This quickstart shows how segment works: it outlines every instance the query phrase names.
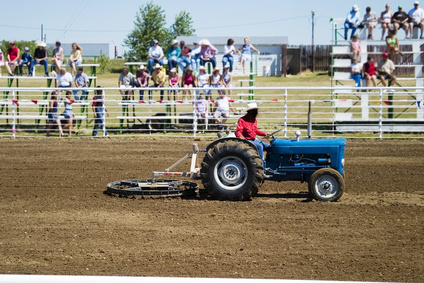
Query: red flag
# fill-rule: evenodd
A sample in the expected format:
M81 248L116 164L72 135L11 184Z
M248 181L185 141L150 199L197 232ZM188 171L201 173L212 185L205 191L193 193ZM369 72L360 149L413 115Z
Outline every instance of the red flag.
M39 102L36 100L30 100L35 104L37 104Z
M14 104L17 104L15 105L19 106L18 100L12 100Z

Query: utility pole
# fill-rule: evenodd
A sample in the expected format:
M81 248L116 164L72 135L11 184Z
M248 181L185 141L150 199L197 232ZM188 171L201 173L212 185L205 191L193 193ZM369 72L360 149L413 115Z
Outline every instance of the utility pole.
M44 33L43 28L43 24L41 24L41 32L40 41L43 41L44 35L43 37Z
M315 20L315 12L313 11L311 11L312 17L312 72L315 72L315 54L314 37Z

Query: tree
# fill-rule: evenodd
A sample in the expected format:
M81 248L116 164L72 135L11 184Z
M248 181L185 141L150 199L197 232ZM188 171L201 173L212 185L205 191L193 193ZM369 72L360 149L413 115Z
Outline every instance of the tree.
M162 9L160 5L156 5L151 1L144 5L140 6L139 10L136 15L136 19L134 22L135 27L123 42L131 49L128 53L129 59L142 60L148 60L148 50L151 45L153 39L157 39L162 46L167 45L171 38L169 31L165 26L166 22L164 10ZM165 48L163 52L166 52Z
M196 30L193 27L193 21L189 13L185 11L181 11L175 18L175 23L171 26L170 31L170 33L174 39L178 36L193 36Z

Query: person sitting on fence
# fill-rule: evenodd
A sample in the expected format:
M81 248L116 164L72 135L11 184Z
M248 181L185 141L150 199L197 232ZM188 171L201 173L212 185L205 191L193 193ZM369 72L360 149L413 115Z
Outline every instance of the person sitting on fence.
M1 67L5 65L4 59L4 55L2 50L0 48L0 76L2 76L2 74Z
M73 90L74 97L78 102L78 100L82 101L86 99L87 91L83 89L86 88L89 80L88 79L88 75L83 72L83 68L78 68L77 73L74 79L75 85L75 86L77 89L78 90ZM78 97L78 92L81 91L81 95L82 96Z
M163 65L163 61L162 59L164 56L163 49L159 45L158 40L154 39L152 42L152 46L149 48L148 53L149 58L148 61L148 67L149 75L152 75L153 67L153 66L155 63L160 65L162 66Z
M373 40L373 32L377 25L378 19L378 18L375 12L371 11L371 9L372 8L368 7L366 8L366 12L364 16L363 21L361 24L362 26L367 28L368 30L368 35L367 39L369 40Z
M29 49L28 47L24 47L24 52L21 57L21 59L19 65L19 72L21 77L23 74L23 67L26 66L27 66L28 70L28 74L30 73L30 69L32 58L31 54L29 53Z
M134 74L130 73L128 67L124 67L122 72L119 77L118 83L118 87L121 88L120 93L123 101L124 100L129 100L131 96L133 99L133 91L130 89L133 88L134 78ZM127 92L127 95L124 93Z
M172 39L172 43L168 50L167 56L168 60L169 69L175 68L177 65L177 61L180 56L181 52L181 50L179 46L178 45L178 41L174 39L173 41Z
M229 65L229 72L232 72L233 70L233 66L234 58L233 56L236 52L234 45L234 40L231 38L227 40L227 44L224 47L224 54L222 58L223 73L224 71L224 65L225 67L228 63Z
M367 61L363 66L363 72L366 79L366 85L368 88L370 84L370 80L375 88L377 85L376 67L377 67L375 63L370 56L368 56Z
M181 52L180 56L177 61L179 67L182 72L184 72L185 68L186 68L191 65L191 58L190 60L191 49L187 46L186 46L184 41L180 41L180 46Z
M360 18L360 14L359 9L357 5L353 5L352 9L347 15L344 25L344 36L345 40L348 40L348 33L349 29L352 29L351 37L350 38L352 39L359 25Z
M393 61L388 58L389 57L388 53L384 53L383 55L383 59L379 64L379 70L378 68L379 74L379 80L380 78L382 84L386 87L387 85L387 81L389 81L389 86L393 86L396 82L396 78L393 74L395 67Z
M93 114L95 119L95 123L93 129L92 136L97 136L98 129L100 129L104 132L104 136L108 136L105 126L105 114L106 112L109 117L109 113L105 107L105 99L103 94L103 90L99 89L95 91L95 95L93 98L92 106ZM101 88L101 85L96 87Z
M351 46L351 48L353 56L352 58L354 59L358 59L358 61L360 61L361 55L361 45L359 39L357 35L354 35L352 39Z
M65 68L61 67L59 75L56 78L56 87L63 88L68 88L72 87L73 80L72 75L68 72L67 72Z
M183 74L181 82L181 86L183 87L182 96L183 101L185 99L185 95L188 93L190 97L190 100L193 100L193 93L192 88L196 86L195 82L195 78L193 69L190 66L186 68Z
M201 93L199 95L199 99L195 101L196 109L196 114L198 118L199 119L203 119L204 121L205 126L205 130L208 130L208 102L205 98L205 94Z
M237 115L237 114L231 103L224 93L221 92L219 97L217 99L214 104L214 108L213 109L215 122L218 124L218 136L220 139L224 130L224 125L228 118L230 117L229 114L230 108L234 114ZM227 131L228 133L228 128Z
M64 59L64 50L61 46L61 44L58 40L55 45L56 45L56 47L53 51L53 55L52 60L53 64L55 67L56 72L59 73L59 71L63 63Z
M196 75L199 70L200 60L200 52L201 48L198 42L197 41L193 42L194 47L195 48L191 49L191 65L193 69L196 73Z
M72 109L72 105L74 102L71 98L72 92L68 90L67 92L66 90L66 97L64 101L64 111L62 115L65 117L66 121L66 123L63 127L63 129L69 128L69 136L71 136L73 123L73 119L74 115Z
M158 62L155 66L155 70L152 74L151 78L153 83L154 84L149 87L151 88L164 88L164 85L166 81L166 76L165 72L162 71L162 67ZM162 89L160 92L160 98L161 102L163 100L164 92ZM149 90L149 99L152 100L152 92L153 91Z
M222 75L219 72L219 68L215 67L217 68L214 68L211 76L209 76L209 84L211 88L218 88L217 92L218 92L219 95L221 92L220 88L221 88L222 79ZM211 91L212 93L212 90Z
M146 72L145 67L144 65L140 65L139 69L136 73L136 77L135 84L136 87L147 88L149 83L149 74ZM138 100L143 101L144 99L144 90L140 90L139 95L140 95L140 99Z
M389 58L394 61L395 61L395 59L396 53L397 53L401 55L403 54L400 51L398 40L397 36L395 35L393 30L389 30L389 34L386 38L387 53L389 54Z
M46 133L46 136L49 137L51 129L55 126L57 126L59 130L59 134L61 138L63 135L63 133L60 120L58 114L57 115L58 110L57 91L52 91L51 94L51 98L49 102L48 119L48 125Z
M7 51L7 58L6 56L7 61L5 62L5 66L9 74L9 76L13 76L14 71L17 66L19 65L20 59L20 50L19 48L15 46L15 42L11 41L13 42L10 42L10 46L8 50Z
M355 87L361 87L362 72L362 68L360 64L359 65L358 60L357 58L353 58L351 67L352 77L355 82Z
M169 90L168 93L168 100L171 100L171 93L174 92L175 100L179 100L179 90L178 92L179 86L179 77L177 73L176 68L172 68L169 73L168 80L170 89L171 88L175 90Z
M237 51L240 55L240 64L238 67L239 70L241 65L242 67L243 65L243 73L245 73L245 66L246 62L250 62L251 60L251 50L255 51L259 55L260 55L260 51L257 49L251 44L250 45L250 41L249 37L245 37L244 40L244 45L240 47Z
M218 50L206 39L203 39L200 43L201 47L200 56L200 65L203 66L205 66L209 61L212 65L212 69L216 67L216 60L215 55L218 54Z
M204 66L200 66L198 75L197 76L197 83L200 88L207 88L204 91L205 96L209 101L210 99L211 90L209 90L209 74L206 73L206 70Z
M250 102L247 106L247 114L238 120L237 127L235 135L239 138L244 140L244 139L250 142L255 145L258 151L259 156L263 162L263 151L271 147L269 144L255 137L258 135L267 137L269 135L264 132L257 129L257 123L258 105L254 102Z
M222 75L222 85L224 88L230 88L232 85L232 76L231 72L229 72L230 67L229 64L226 64L224 67L224 71ZM229 89L227 91L223 90L222 91L227 94L228 94L229 99L231 96L231 90Z
M399 28L403 28L405 32L405 39L408 39L408 22L409 18L407 14L402 10L402 6L398 6L398 11L393 14L392 21L394 30L394 34L397 35L397 32Z
M382 30L381 40L384 40L386 30L390 30L391 28L391 26L393 14L390 10L390 5L388 4L386 4L385 9L381 14L380 19Z
M73 43L72 45L72 49L69 60L69 65L71 68L71 73L73 76L76 72L76 66L80 65L82 62L82 49L77 43Z
M416 27L420 28L421 32L420 33L420 39L424 39L423 35L424 27L424 11L423 9L419 7L419 1L415 1L414 4L414 8L412 9L408 12L409 22L410 37L412 40L414 27Z
M35 49L34 53L34 57L31 61L30 72L28 76L33 76L34 72L35 65L43 65L44 67L45 77L48 77L48 53L46 48L46 43L42 42L40 42L36 45L39 46Z

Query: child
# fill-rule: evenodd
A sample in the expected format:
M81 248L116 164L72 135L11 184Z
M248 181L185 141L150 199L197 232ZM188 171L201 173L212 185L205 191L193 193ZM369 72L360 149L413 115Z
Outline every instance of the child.
M170 88L174 88L175 100L179 100L179 91L177 90L179 87L178 83L179 81L179 77L177 73L175 68L172 68L170 71L168 80L169 82L169 86ZM168 100L171 100L171 94L172 90L169 90L168 93Z
M231 72L229 72L230 67L227 63L227 65L225 65L223 74L222 75L222 83L224 88L230 88L232 84L232 76ZM228 90L228 96L230 99L231 94L231 90ZM222 91L225 93L225 92L223 89Z
M362 71L362 66L358 63L358 59L354 58L352 62L351 69L352 73L352 77L355 82L355 87L361 87Z
M189 88L190 89L194 87L195 87L195 78L193 72L193 70L190 66L186 68L183 74L181 84L184 88L185 89ZM190 96L191 101L193 99L192 94L192 90L188 90L188 93ZM186 90L183 90L182 100L183 98L183 101L187 92Z
M351 47L353 55L353 59L355 59L356 58L359 62L360 60L361 52L361 48L358 36L356 35L352 37Z
M233 113L237 114L229 100L222 91L219 96L215 103L213 111L214 112L214 118L216 122L218 125L218 137L221 137L224 129L224 124L227 120L229 117L229 110L231 109Z
M49 101L48 120L49 124L48 125L46 136L49 137L50 131L53 126L57 125L61 138L63 135L63 133L60 120L57 114L57 110L58 105L57 98L57 91L52 91L51 96L51 100Z
M105 126L105 114L106 112L109 117L109 114L107 110L104 106L104 101L103 90L99 89L100 90L95 91L95 95L93 98L92 107L94 115L95 120L95 124L93 128L92 136L97 136L97 132L99 128L104 132L104 136L108 136ZM102 86L96 86L99 88Z
M64 103L65 108L63 114L63 115L67 120L67 121L63 128L68 128L69 130L69 136L71 136L72 129L73 123L73 117L74 117L72 109L72 105L74 102L71 98L72 92L68 90L67 92L66 90L66 97Z
M27 66L29 73L29 70L32 58L31 54L29 53L29 49L28 47L24 47L24 52L21 56L21 60L19 64L19 68L20 76L22 76L23 72L23 66Z
M199 72L197 76L198 86L202 88L208 88L209 86L209 75L207 74L204 66L200 66L199 68ZM207 97L209 101L210 99L210 95L211 91L209 90L204 90L205 97Z
M5 65L4 60L4 55L1 49L0 50L0 76L2 76L1 67L2 66L4 66Z
M197 117L204 120L205 128L205 130L208 130L208 102L205 98L205 94L201 93L199 95L199 100L196 101L196 111Z
M210 83L211 88L218 88L218 95L219 94L221 93L221 89L220 91L219 88L221 88L222 77L220 73L219 74L219 70L216 66L216 68L214 68L211 76L209 77ZM210 93L212 92L211 90Z

